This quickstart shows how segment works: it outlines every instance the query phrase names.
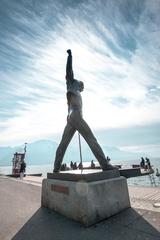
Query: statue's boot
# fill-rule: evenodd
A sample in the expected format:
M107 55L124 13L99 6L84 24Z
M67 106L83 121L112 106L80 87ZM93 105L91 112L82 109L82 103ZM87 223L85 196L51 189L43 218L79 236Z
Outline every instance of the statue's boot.
M107 164L104 166L102 168L103 171L112 170L118 170L118 168L108 163L109 164Z

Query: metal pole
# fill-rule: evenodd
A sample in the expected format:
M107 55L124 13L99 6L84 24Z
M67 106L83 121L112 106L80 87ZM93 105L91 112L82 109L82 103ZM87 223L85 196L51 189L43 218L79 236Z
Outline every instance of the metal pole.
M80 133L78 131L78 134L79 146L80 158L81 168L82 166L81 171L81 175L83 170L83 169L82 165L83 167L82 162L82 155L81 144Z

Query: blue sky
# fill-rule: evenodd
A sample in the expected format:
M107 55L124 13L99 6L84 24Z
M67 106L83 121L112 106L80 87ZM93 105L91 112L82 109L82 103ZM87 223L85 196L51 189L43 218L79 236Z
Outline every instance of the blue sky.
M85 90L82 94L83 100L83 114L85 119L98 136L101 142L129 150L136 151L152 149L152 154L155 156L160 154L160 73L160 0L84 0L80 1L62 0L1 0L0 15L0 126L1 133L0 145L14 145L39 139L48 138L59 141L66 122L67 108L65 94L66 90L65 79L66 49L71 48L73 53L74 76L85 83Z

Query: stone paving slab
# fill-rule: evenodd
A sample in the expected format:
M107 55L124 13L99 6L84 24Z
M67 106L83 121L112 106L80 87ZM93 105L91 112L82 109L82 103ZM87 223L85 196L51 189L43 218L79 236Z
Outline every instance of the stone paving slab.
M160 212L160 207L155 207L155 203L160 203L160 187L139 187L129 186L129 193L132 207L137 208L150 210L151 211Z
M160 238L160 213L149 211L148 211L143 214L143 218L141 218L137 219L134 223L131 223L127 226L130 227L135 230L138 231L144 232L149 234L154 235ZM157 232L156 230L153 234L153 225L155 230L156 228ZM148 222L148 224L145 223Z
M130 185L130 191L129 191L131 196L137 199L149 200L154 201L152 200L159 201L160 201L160 187L136 187L132 186L132 188Z
M108 223L114 224L118 224L118 225L120 224L124 226L127 226L132 223L137 221L138 219L142 218L145 213L147 213L147 210L141 209L137 209L135 210L134 208L130 208L124 211L119 214L116 215L112 218L108 219Z

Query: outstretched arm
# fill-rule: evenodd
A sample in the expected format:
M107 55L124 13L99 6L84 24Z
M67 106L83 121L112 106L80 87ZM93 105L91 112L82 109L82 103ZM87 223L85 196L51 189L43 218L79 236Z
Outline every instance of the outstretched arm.
M75 78L74 77L72 66L72 53L70 49L68 50L67 51L68 55L66 67L66 79L67 81L71 81Z

